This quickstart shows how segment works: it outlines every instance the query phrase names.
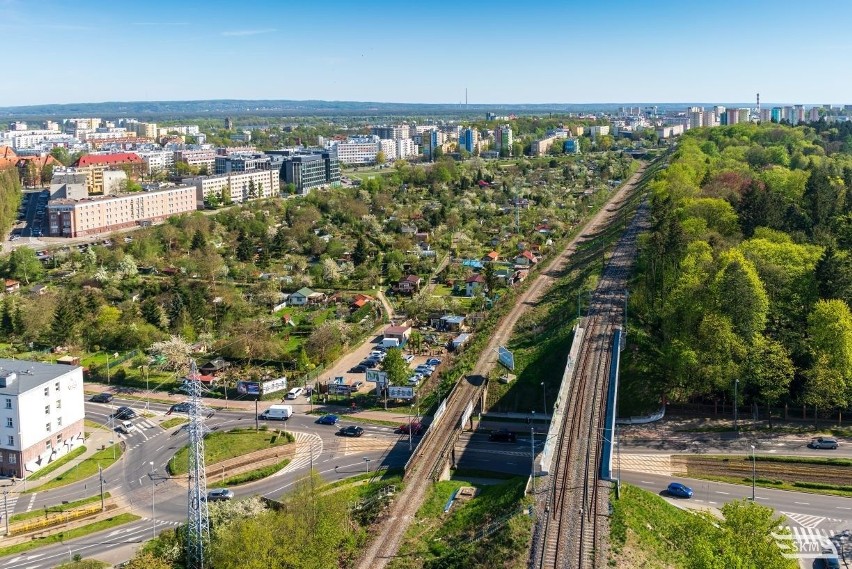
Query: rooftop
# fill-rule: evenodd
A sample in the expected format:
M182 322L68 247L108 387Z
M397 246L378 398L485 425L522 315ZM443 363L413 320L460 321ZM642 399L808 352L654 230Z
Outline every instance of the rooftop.
M108 165L112 164L141 163L144 161L135 153L115 153L113 154L105 154L99 155L91 154L83 156L78 160L77 167L83 167L94 165Z
M0 387L0 395L18 395L39 387L44 384L55 380L80 367L58 364L50 364L26 360L0 359L0 377L11 372L18 376L6 387Z

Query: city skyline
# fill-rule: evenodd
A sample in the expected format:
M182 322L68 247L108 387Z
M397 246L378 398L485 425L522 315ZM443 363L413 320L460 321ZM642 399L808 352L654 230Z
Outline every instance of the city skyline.
M282 5L256 0L237 4L215 0L209 2L122 4L99 1L76 5L50 0L35 5L19 0L0 0L0 27L14 63L17 53L21 60L0 84L0 107L114 101L154 101L232 99L359 101L441 104L464 103L466 91L469 104L558 104L714 101L752 101L757 91L766 103L843 104L852 100L852 78L841 72L852 54L852 44L845 36L852 17L841 12L812 23L806 41L790 42L800 4L759 0L743 9L736 1L697 2L685 7L672 0L637 3L615 0L605 4L548 1L524 6L508 2L433 3L427 8L377 1L366 10L350 3Z

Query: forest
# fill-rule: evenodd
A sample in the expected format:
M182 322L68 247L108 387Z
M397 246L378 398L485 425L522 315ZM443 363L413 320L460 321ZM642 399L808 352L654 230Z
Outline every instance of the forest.
M629 333L634 345L626 354L626 381L634 392L639 384L648 402L697 403L730 402L736 395L741 406L765 413L767 408L795 405L830 414L847 408L852 398L852 278L852 124L830 125L823 122L799 127L748 124L688 131L668 164L650 185L651 229L641 241L638 271L631 288Z

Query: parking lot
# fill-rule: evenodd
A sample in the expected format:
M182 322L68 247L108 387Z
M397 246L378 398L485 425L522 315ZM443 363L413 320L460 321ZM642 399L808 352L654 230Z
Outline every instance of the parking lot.
M15 241L23 237L33 237L38 238L47 233L47 219L46 208L49 198L49 190L24 191L21 205L18 211L18 217L9 238L10 241Z

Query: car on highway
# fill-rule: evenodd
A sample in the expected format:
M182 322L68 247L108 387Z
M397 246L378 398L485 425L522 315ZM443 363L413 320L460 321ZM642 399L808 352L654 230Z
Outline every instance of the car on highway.
M110 393L98 393L90 398L90 401L100 403L108 403L112 401L114 397L114 395Z
M510 442L514 443L517 439L517 435L513 432L506 429L499 429L501 430L494 431L490 433L489 438L490 441L499 442Z
M232 490L223 488L224 489L215 489L209 491L206 498L208 502L219 501L226 501L234 499L234 493Z
M692 489L680 483L673 482L668 485L667 489L667 493L672 496L682 498L688 499L692 497L694 493Z
M330 425L336 425L339 421L339 416L331 414L327 414L320 417L315 421L317 424Z
M838 448L838 443L837 439L829 437L818 437L812 439L808 445L811 449L827 449L834 450Z
M423 432L424 428L423 424L418 421L414 421L410 423L410 428L413 435L419 435ZM402 434L408 434L409 430L409 423L404 423L399 425L395 431L396 432Z
M360 364L357 365L349 369L349 373L364 373L368 370L367 366Z
M359 426L351 425L340 429L337 434L340 436L353 437L359 437L363 435L364 429Z
M127 420L131 419L136 418L137 414L134 410L126 406L122 406L117 409L113 415L116 419L123 420Z

